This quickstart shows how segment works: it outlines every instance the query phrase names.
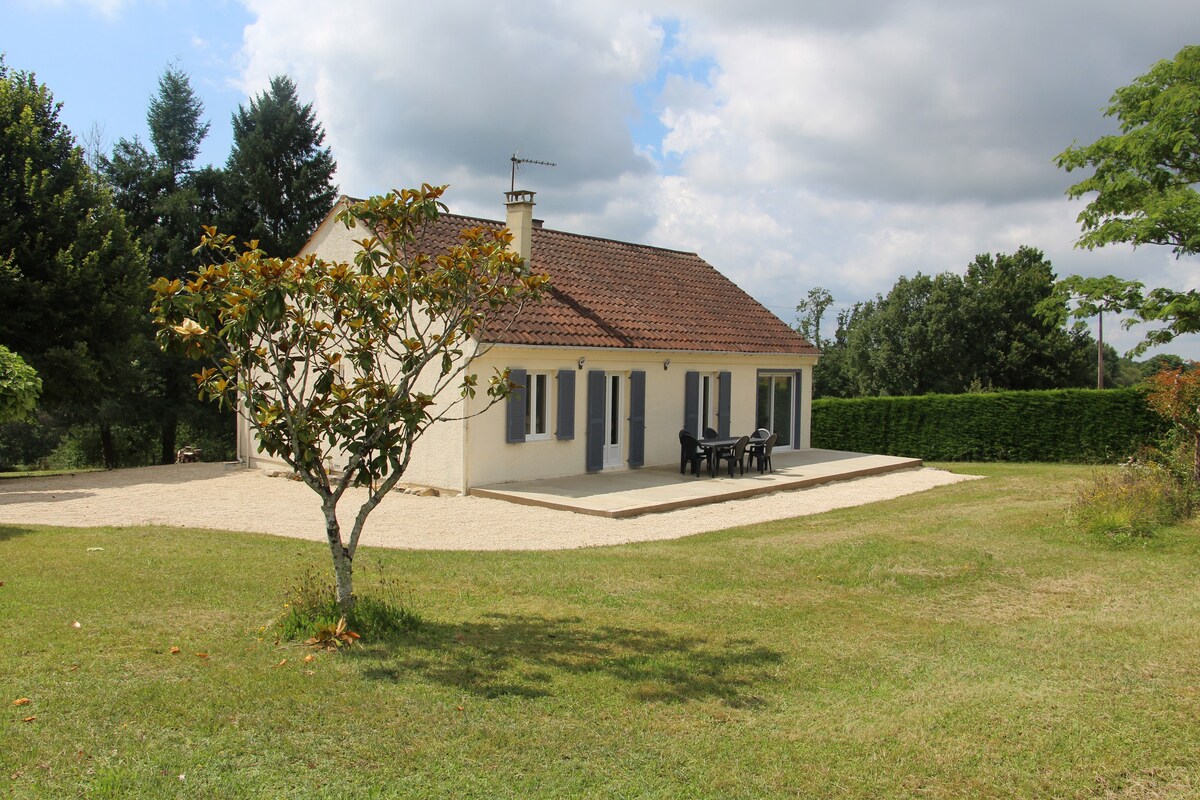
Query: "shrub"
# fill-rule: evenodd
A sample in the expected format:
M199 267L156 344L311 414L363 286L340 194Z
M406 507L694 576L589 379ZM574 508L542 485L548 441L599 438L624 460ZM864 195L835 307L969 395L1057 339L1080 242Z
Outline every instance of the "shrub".
M322 630L336 629L343 615L339 608L332 577L310 566L285 592L284 613L277 623L280 637L286 640L306 640L319 636ZM382 638L414 630L421 626L422 620L418 614L405 606L400 599L400 587L398 581L386 575L379 564L373 576L367 568L360 568L366 590L363 595L357 596L353 610L346 615L345 628L367 639Z
M1195 489L1190 480L1180 480L1178 474L1158 456L1158 460L1132 460L1115 471L1099 472L1080 492L1070 511L1070 516L1077 527L1086 532L1119 543L1148 538L1161 528L1192 516L1195 503ZM1167 460L1177 458L1168 454Z

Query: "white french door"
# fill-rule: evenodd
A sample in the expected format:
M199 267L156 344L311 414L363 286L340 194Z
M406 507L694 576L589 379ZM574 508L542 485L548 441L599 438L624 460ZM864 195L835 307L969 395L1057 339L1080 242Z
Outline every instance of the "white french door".
M623 435L624 397L622 389L623 376L619 374L609 373L605 377L605 427L603 453L603 463L605 469L623 466Z

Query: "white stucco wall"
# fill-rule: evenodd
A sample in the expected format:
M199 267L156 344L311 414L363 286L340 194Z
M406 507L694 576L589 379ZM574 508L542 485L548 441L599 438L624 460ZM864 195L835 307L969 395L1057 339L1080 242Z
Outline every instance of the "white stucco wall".
M505 408L501 402L466 424L466 487L514 481L574 475L585 472L587 373L595 369L628 376L632 370L644 371L646 378L645 466L677 464L679 457L678 433L684 422L685 374L690 371L713 374L728 371L731 375L730 431L732 435L748 434L755 429L756 386L759 370L803 373L800 383L801 400L800 445L808 448L811 438L809 417L813 356L766 355L627 350L494 346L478 361L476 370L482 379L494 368L517 368L551 375L550 432L557 430L557 383L552 378L560 368L576 372L574 440L560 441L554 437L511 444L505 442ZM577 366L580 358L584 359L582 370ZM627 405L621 418L628 418ZM627 383L624 402L628 403Z
M429 428L415 444L410 464L402 480L406 483L411 483L461 491L463 487L461 466L463 459L463 424L460 418L439 423ZM317 253L322 259L352 263L359 249L353 240L364 235L362 229L350 230L332 219L332 214L322 224L302 249L300 254ZM239 417L238 443L241 450L240 455L250 468L287 469L283 461L257 452L257 440L251 433L248 420ZM458 397L457 392L452 388L443 393L440 404L429 410L434 414ZM434 377L428 375L418 383L416 390L430 392Z
M480 390L476 399L467 402L456 415L470 418L439 423L429 428L416 445L404 482L461 491L488 484L583 474L586 470L587 374L596 369L625 376L623 420L628 418L628 375L637 369L646 375L645 466L679 464L678 432L684 423L685 375L689 370L707 374L731 373L730 432L734 435L749 433L755 428L756 389L759 370L803 373L797 390L801 393L800 447L810 447L811 378L816 356L742 354L496 345L486 349L471 369L479 376ZM506 444L504 402L487 407L486 385L494 369L514 368L550 374L549 438ZM315 252L325 259L351 262L359 247L352 242L356 234L328 217L301 252ZM557 427L557 383L553 378L559 369L575 373L574 439L562 442L553 435ZM282 462L260 457L246 421L239 420L239 444L248 467L283 468ZM449 389L441 398L445 404L457 399L457 392ZM623 460L628 457L628 436L625 432Z

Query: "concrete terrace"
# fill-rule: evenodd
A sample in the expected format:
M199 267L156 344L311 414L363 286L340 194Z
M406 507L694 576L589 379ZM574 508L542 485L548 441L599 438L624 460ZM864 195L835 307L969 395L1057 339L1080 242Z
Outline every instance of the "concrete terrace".
M726 471L711 479L703 469L700 477L679 474L678 466L663 466L606 472L560 478L506 483L474 488L468 494L523 504L612 518L622 518L744 498L786 490L795 490L831 482L921 467L920 459L815 449L796 451L778 451L773 454L774 473L758 474L756 468L730 479Z

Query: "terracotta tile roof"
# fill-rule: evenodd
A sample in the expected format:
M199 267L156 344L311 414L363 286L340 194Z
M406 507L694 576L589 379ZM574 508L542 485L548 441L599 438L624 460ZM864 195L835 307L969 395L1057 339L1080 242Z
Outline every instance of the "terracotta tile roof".
M541 303L527 305L515 319L485 338L495 343L754 353L818 354L818 349L696 254L580 235L536 227L531 231L531 267L550 276L552 289ZM456 241L458 233L467 226L504 227L499 222L446 213L427 231L424 244L439 249Z

